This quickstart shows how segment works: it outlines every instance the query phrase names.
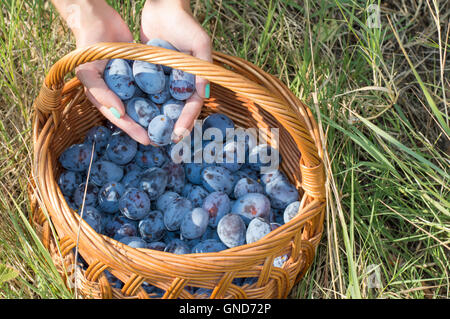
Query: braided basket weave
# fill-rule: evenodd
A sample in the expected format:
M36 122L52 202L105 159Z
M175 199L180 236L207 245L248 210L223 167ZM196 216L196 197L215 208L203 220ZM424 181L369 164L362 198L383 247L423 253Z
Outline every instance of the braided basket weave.
M305 273L313 260L316 248L322 234L325 206L325 179L318 128L310 110L279 80L246 61L217 52L213 53L213 63L206 62L185 54L147 45L123 43L101 43L84 49L72 51L52 66L34 103L35 115L33 126L34 138L34 159L29 190L32 213L30 217L64 279L72 279L76 272L76 292L84 298L152 298L141 286L145 282L165 290L164 298L203 298L207 295L195 295L189 287L200 287L212 289L211 298L285 298L291 289ZM134 249L106 236L97 233L68 206L56 182L62 170L57 158L71 144L82 142L87 131L94 126L104 124L105 119L85 96L83 86L76 77L66 81L65 77L81 64L97 60L115 58L141 60L177 68L207 79L211 82L211 98L205 100L200 119L214 112L221 112L229 116L238 127L279 128L279 150L283 160L280 167L292 183L297 186L301 203L298 215L289 222L274 230L257 242L214 253L180 255L147 249ZM74 247L78 244L79 253L89 266L85 270L70 266L75 262ZM107 279L105 269L124 282L123 289L112 288ZM233 278L256 277L256 283L240 286L234 284ZM274 258L285 255L290 256L280 269L273 266ZM267 143L271 142L268 134Z

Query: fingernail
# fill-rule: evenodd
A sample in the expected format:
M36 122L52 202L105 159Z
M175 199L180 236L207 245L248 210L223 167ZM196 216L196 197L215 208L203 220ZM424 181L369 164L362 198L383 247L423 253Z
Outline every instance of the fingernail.
M172 134L171 138L174 143L178 143L180 141L186 136L188 135L185 135L190 133L185 129L183 128L176 128L172 133Z
M109 109L111 113L112 113L115 118L119 119L121 118L121 114L120 113L116 108L112 107Z
M206 98L210 98L210 84L208 84L210 83L206 84L205 89L205 96Z

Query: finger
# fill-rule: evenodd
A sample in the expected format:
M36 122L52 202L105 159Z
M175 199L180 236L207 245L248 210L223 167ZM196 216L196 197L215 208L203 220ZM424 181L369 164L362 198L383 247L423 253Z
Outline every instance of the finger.
M85 92L87 97L92 103L109 121L124 131L132 138L138 142L145 145L149 145L151 143L146 130L129 117L125 112L124 106L120 98L109 89L101 77L99 72L94 68L80 68L77 71L77 76L85 87Z
M193 56L206 61L212 62L212 53L211 40L209 36L202 30L194 40L193 42L192 53ZM210 98L210 86L209 81L205 79L200 77L196 77L196 90L201 98Z
M102 77L102 75L99 69L102 66L90 64L86 64L81 66L77 69L76 74L78 78L83 84L90 97L94 98L97 107L102 106L106 106L114 116L119 118L125 115L125 109L123 103L119 97L112 91L108 87Z
M194 125L195 120L197 119L200 114L203 104L203 98L196 93L194 93L186 102L180 115L175 125L173 132L172 140L175 144L188 135L189 135Z

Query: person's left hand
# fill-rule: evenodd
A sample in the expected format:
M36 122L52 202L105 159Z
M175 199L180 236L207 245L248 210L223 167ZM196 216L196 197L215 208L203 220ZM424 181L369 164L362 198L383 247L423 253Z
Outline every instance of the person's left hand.
M157 38L168 41L181 52L190 54L197 58L211 62L212 56L211 39L192 14L187 0L147 0L142 11L141 24L141 41L146 44L150 39ZM204 98L209 98L210 94L210 86L208 80L196 76L196 92L187 100L182 112L174 128L172 142L178 142L184 137L188 135L194 126L194 122L200 114Z

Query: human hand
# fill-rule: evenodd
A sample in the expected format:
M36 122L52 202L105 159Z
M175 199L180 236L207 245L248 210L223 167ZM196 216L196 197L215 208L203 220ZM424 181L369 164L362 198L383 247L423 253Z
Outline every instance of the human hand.
M212 62L212 51L210 38L192 14L188 0L147 0L142 11L141 22L141 41L146 44L150 39L157 38L165 40L169 42L180 51L206 61ZM203 105L203 99L210 97L210 86L208 80L196 76L196 92L187 100L182 112L174 127L172 142L177 142L190 133Z
M76 39L77 48L81 48L101 42L133 42L133 37L128 27L119 14L104 1L83 1L79 2L73 1L58 1L54 0L54 4L63 17L68 23ZM95 107L112 123L123 130L131 137L140 143L146 145L150 145L150 140L145 129L138 124L126 114L124 105L120 98L111 90L107 86L103 78L103 74L108 60L99 60L83 64L76 68L76 75L84 86L86 95ZM69 24L70 16L67 15L68 9L74 6L78 6L79 10L77 23Z

